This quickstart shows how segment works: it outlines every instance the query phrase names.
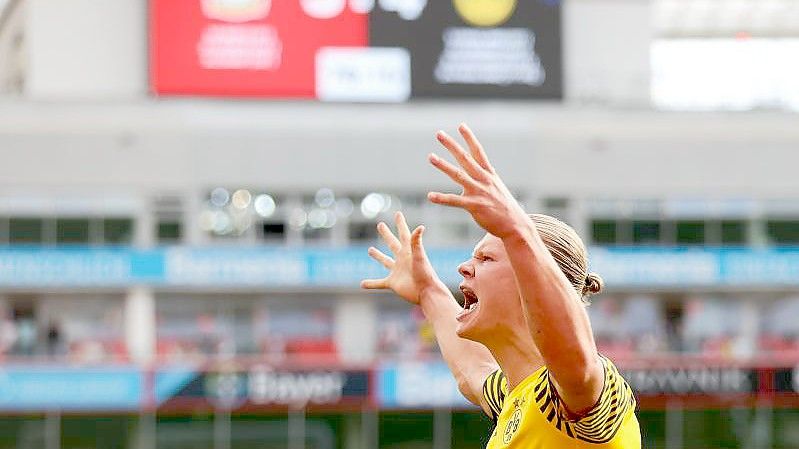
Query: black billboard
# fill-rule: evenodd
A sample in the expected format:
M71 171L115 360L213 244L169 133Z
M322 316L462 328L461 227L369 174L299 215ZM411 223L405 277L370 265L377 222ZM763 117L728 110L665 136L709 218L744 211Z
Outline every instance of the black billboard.
M411 97L480 97L561 99L563 88L561 37L561 9L559 0L428 0L425 5L411 14L402 9L373 8L369 16L369 42L371 47L401 47L409 50L411 71Z
M756 393L759 389L759 371L749 368L704 366L702 367L683 367L628 369L622 370L622 375L638 396L660 395L723 395Z
M368 370L326 369L288 369L276 368L266 365L253 365L248 368L216 369L194 372L178 387L168 393L161 400L159 406L179 409L203 405L221 409L258 408L304 408L318 406L338 406L364 404L370 399L370 374ZM158 391L158 379L155 387Z

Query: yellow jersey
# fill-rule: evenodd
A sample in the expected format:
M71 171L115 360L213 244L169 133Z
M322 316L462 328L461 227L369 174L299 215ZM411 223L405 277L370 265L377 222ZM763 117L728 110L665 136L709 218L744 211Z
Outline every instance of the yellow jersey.
M506 378L500 370L488 375L483 388L483 394L491 410L491 418L497 424L485 449L580 449L584 448L603 449L641 449L640 429L635 413L636 402L630 387L610 360L601 356L604 366L605 378L602 392L596 404L578 418L572 418L563 405L545 367L540 368L509 392Z

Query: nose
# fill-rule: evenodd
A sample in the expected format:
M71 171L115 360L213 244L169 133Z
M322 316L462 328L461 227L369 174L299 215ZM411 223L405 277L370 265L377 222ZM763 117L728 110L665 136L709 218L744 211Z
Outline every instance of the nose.
M472 265L468 262L462 262L458 267L458 272L465 278L470 278L474 276L474 269Z

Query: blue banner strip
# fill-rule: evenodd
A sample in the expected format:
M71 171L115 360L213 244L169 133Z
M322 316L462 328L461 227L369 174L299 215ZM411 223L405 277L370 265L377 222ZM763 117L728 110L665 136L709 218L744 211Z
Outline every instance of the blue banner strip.
M278 247L256 248L209 248L175 247L140 250L132 248L64 248L8 247L0 249L0 287L121 287L136 285L201 287L206 286L236 287L347 286L356 287L361 279L384 276L385 270L367 256L365 247L352 247L336 249L295 249ZM799 286L799 248L748 249L738 248L591 248L591 269L602 275L609 287L683 286ZM434 267L445 282L456 285L460 280L456 266L471 255L471 248L432 249L428 251Z
M47 365L43 366L28 366L14 365L0 367L0 410L20 411L57 409L62 410L136 410L140 408L143 395L143 373L135 366L125 367L79 368Z

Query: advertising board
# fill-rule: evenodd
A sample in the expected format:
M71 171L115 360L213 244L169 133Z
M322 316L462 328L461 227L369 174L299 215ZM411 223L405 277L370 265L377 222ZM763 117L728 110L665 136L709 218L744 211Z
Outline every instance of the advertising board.
M58 365L14 365L0 366L0 411L14 411L18 412L48 410L81 411L134 411L140 408L144 395L144 373L136 366L85 367Z
M487 97L561 99L562 93L561 21L559 0L232 0L150 0L150 75L152 91L158 95L200 95L278 98L314 98L326 101L401 102L413 97Z
M385 270L368 257L365 247L303 249L275 247L252 248L174 247L150 249L118 248L112 249L92 248L0 247L0 287L27 288L73 287L122 287L136 285L201 288L216 286L234 288L311 286L316 287L357 287L360 279L384 276ZM799 248L756 249L604 248L589 248L591 270L601 274L608 288L672 287L679 288L732 286L799 287ZM461 278L456 269L459 263L471 257L471 248L429 248L428 254L434 267L444 282L453 285L459 283Z
M364 47L367 43L367 16L347 8L340 8L336 1L304 0L150 0L150 66L151 88L157 94L179 94L311 98L316 97L315 64L317 52L324 47Z
M58 410L66 413L115 412L129 413L154 409L166 413L192 413L199 410L225 410L260 413L298 409L333 411L349 411L376 408L383 410L428 410L438 408L478 410L461 395L447 365L441 361L415 361L385 362L373 367L357 368L342 366L294 367L247 361L231 360L209 364L195 363L190 364L170 363L144 368L136 365L86 366L58 364L6 364L0 368L0 413L34 413ZM777 407L799 407L799 364L752 365L723 362L696 363L676 360L630 365L619 363L620 371L632 388L641 410L660 410L675 406L705 409L733 404L752 406L764 400Z
M261 364L242 366L234 364L223 364L199 370L187 370L183 368L160 367L156 374L155 379L156 401L159 408L178 410L189 408L245 409L250 410L281 408L291 408L298 409L320 407L332 408L363 405L370 400L370 371L344 368L292 369Z
M410 2L425 6L410 12L375 8L369 16L370 32L370 45L377 47L399 47L408 49L411 55L412 92L415 97L493 97L558 99L562 96L561 25L559 1L526 0L473 0L431 1Z

